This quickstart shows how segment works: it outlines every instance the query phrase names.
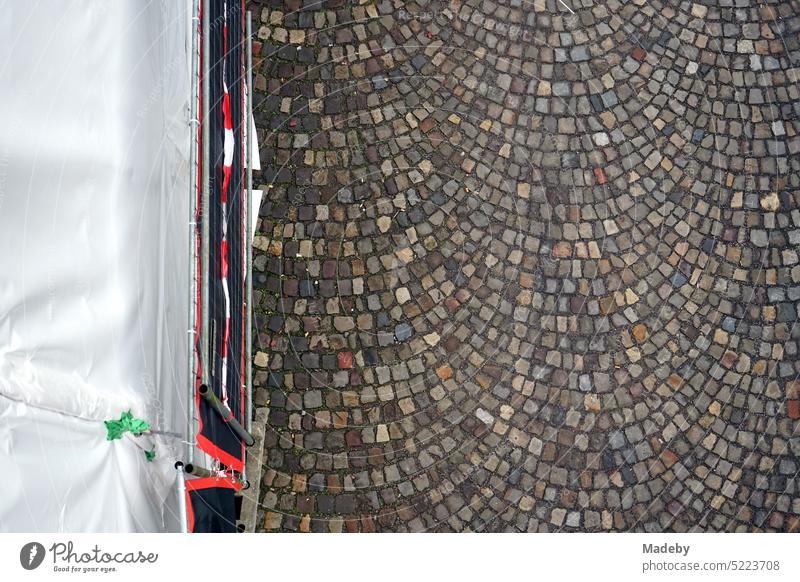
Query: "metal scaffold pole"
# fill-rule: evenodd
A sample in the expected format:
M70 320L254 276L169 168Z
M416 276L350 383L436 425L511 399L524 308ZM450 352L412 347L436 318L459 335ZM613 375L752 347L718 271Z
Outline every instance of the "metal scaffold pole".
M252 141L257 139L257 135L251 135L253 114L252 107L253 95L252 72L252 41L251 14L249 10L246 14L246 64L247 84L246 123L247 133L246 154L247 166L246 179L247 183L246 212L247 219L246 254L246 365L246 429L248 433L252 433L252 390L253 310L253 283L252 278L253 256L253 234L252 181Z
M235 417L233 413L227 405L219 400L211 388L205 384L200 386L199 391L200 396L209 404L209 406L217 412L223 421L243 442L247 446L252 446L254 443L254 438L246 431Z
M195 415L194 399L195 395L195 354L197 338L195 328L197 289L196 285L197 223L198 155L197 157L199 123L198 116L198 105L199 89L198 84L199 62L198 42L200 22L200 9L199 0L192 0L191 22L191 95L189 128L190 132L189 173L190 171L189 211L188 222L190 227L189 231L190 259L188 268L189 274L188 278L190 294L187 322L189 327L187 331L187 383L185 455L188 463L194 461ZM187 533L188 529L184 467L183 462L177 462L175 466L178 472L180 525L182 533Z
M182 462L179 461L175 463L175 468L178 474L179 500L179 518L181 522L181 533L188 533L188 517L186 497L185 466Z
M188 383L186 453L187 462L192 462L194 453L194 438L195 414L194 405L195 383L195 354L197 338L195 328L197 287L196 289L197 223L198 154L197 156L199 123L198 116L198 105L199 89L198 85L199 61L198 45L200 20L199 15L199 0L194 0L192 8L191 53L191 88L190 121L191 140L190 155L190 184L189 201L190 247L189 286L191 294L189 304L188 321L190 328L188 332Z
M209 294L210 226L209 214L210 204L210 141L209 107L210 95L210 0L204 0L203 8L202 59L202 184L201 211L201 321L200 346L202 378L201 382L207 385L209 381L209 370L211 363L209 357Z

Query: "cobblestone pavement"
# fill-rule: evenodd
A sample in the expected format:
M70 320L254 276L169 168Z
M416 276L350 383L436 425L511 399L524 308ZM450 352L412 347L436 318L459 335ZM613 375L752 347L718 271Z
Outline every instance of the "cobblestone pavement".
M800 3L787 1L466 0L446 2L272 0L253 2L257 80L255 104L265 191L256 241L257 347L256 406L269 408L258 530L266 531L571 531L800 530L800 360L798 356L800 205Z

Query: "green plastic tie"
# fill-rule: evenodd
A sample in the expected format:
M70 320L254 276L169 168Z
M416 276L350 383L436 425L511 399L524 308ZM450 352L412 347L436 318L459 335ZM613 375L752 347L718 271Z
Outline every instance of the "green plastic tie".
M107 440L111 441L122 438L125 433L130 432L136 436L150 429L150 425L145 421L138 418L134 418L130 410L122 413L119 420L104 421L107 431Z

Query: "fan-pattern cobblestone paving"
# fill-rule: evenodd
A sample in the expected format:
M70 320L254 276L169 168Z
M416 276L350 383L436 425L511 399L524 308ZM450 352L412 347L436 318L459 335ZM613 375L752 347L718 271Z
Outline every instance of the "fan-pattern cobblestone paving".
M253 1L256 73L255 111L263 170L255 180L265 188L256 241L256 407L269 409L258 527L259 531L800 531L800 368L797 315L800 298L800 5L796 2L707 1L469 0L446 2Z

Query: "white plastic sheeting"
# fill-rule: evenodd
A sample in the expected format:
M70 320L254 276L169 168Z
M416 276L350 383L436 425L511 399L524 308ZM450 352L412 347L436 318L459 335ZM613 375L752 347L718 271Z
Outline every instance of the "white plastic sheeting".
M169 0L49 0L5 3L0 16L0 174L0 460L5 488L0 500L0 531L162 531L179 529L175 463L183 450L187 410L187 340L189 303L190 103L190 8L188 2ZM153 425L157 459L150 464L131 438L107 442L103 420L117 418L127 409Z

